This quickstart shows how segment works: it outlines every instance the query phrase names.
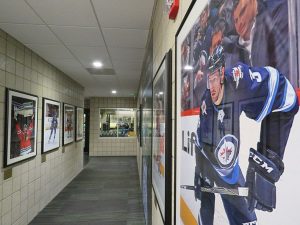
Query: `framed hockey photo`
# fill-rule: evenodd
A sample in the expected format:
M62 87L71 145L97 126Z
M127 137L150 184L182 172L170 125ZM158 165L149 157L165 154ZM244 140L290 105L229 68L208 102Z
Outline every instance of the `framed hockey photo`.
M72 105L71 105L64 103L63 106L63 145L66 145L73 142L75 138L75 107Z
M299 144L300 117L297 92L298 82L298 62L295 34L297 15L292 19L290 13L299 8L298 1L228 0L205 0L192 2L176 34L176 123L175 136L176 140L175 169L175 225L200 224L220 224L224 225L241 224L293 224L297 219L291 219L297 212L297 202L292 206L293 199L299 198L300 194L288 191L292 187L299 185L299 181L295 182L294 175L300 172L296 162L300 155L295 149Z
M25 93L10 89L6 89L6 109L5 140L4 163L4 167L6 167L32 157L35 157L37 153L37 132L38 98L37 96Z
M172 81L172 52L171 50L165 55L153 80L152 101L153 108L152 142L152 183L162 218L165 224L171 224L172 218L171 214L172 204L171 200L172 198L171 192L169 191L172 187L172 125L172 95L171 87Z
M83 119L84 113L83 108L79 107L76 107L76 141L82 140L83 138Z
M60 147L60 143L61 113L61 106L60 102L45 98L43 98L43 108L42 129L42 153L45 153L58 148Z
M140 103L139 108L137 111L137 134L140 148L141 146L142 148L142 113L143 115L142 107L142 103L141 105Z

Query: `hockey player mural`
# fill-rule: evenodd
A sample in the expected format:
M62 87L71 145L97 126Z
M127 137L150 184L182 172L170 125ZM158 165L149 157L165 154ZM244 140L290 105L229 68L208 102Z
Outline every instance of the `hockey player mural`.
M195 196L201 200L201 208L200 217L203 224L213 224L214 200L214 193L201 192L201 187L211 188L217 186L226 189L235 189L239 187L248 187L248 198L238 196L234 197L226 194L221 196L230 225L247 224L255 224L256 220L254 208L271 212L276 206L276 191L275 184L279 179L284 169L283 158L286 144L293 121L294 116L298 111L298 102L296 94L291 84L279 71L271 67L250 67L246 64L238 63L234 67L225 69L225 58L222 46L217 46L208 61L208 88L202 99L199 125L197 129L196 148L196 163L194 183L195 189ZM249 162L246 178L246 183L239 167L238 161L240 136L239 131L239 116L243 111L248 117L261 123L261 136L256 149L250 149Z
M176 224L190 224L209 225L218 224L241 225L270 224L272 216L280 203L277 199L278 191L276 187L284 174L285 154L288 150L287 145L294 120L299 108L298 98L295 89L297 85L297 74L290 74L289 63L288 0L212 0L205 3L196 0L187 18L177 34L177 120L177 151L176 166L177 170L176 195ZM250 147L244 148L246 130L241 130L245 121L255 125L255 129L247 131L252 141ZM181 60L182 45L190 45L190 55L183 54L185 60ZM283 224L274 220L272 224ZM202 20L209 15L205 24ZM188 82L189 88L185 88Z

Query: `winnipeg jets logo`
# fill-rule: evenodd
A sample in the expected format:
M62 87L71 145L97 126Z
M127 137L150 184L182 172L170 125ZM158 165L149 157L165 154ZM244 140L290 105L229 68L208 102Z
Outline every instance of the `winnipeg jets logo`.
M203 115L207 115L206 108L207 108L206 105L205 101L203 101L201 107L202 116Z
M226 166L232 162L234 156L235 148L234 144L232 142L228 142L224 141L224 143L221 147L218 152L218 159L221 164L225 166Z
M215 151L215 155L218 162L222 169L223 168L229 168L233 165L237 158L238 152L238 141L236 137L232 135L227 135L223 137Z
M222 124L224 119L225 114L223 109L222 109L218 111L218 119Z
M232 72L233 78L236 83L236 88L237 88L239 84L239 80L242 79L243 79L243 73L241 69L241 68L240 64L239 66L233 68Z

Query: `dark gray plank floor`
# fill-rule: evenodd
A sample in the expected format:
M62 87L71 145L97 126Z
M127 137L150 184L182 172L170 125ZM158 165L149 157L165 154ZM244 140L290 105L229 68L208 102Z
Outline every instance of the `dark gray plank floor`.
M135 157L91 157L82 172L53 200L34 218L30 225L120 225L145 225L142 203L142 198L139 184L136 159Z

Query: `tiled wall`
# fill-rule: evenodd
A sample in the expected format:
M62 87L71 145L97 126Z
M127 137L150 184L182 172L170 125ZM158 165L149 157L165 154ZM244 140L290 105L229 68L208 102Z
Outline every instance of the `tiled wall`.
M99 124L100 124L99 115L99 108L136 108L136 100L133 98L104 97L98 98L95 97L90 99L90 153L89 151L90 156L136 156L136 152L137 144L136 146L137 139L136 137L126 138L99 138L100 131Z
M175 96L175 39L175 35L192 0L180 0L180 4L178 14L176 20L169 20L168 15L165 11L165 1L156 1L156 6L154 7L154 11L152 19L151 29L153 30L153 76L154 76L163 58L170 48L172 49L172 83L172 88L173 96ZM152 224L158 225L162 225L163 223L157 204L154 204L154 194L152 191ZM172 111L173 126L174 128L175 115L175 111L174 107ZM175 104L175 99L173 99L173 108ZM143 89L139 92L143 94ZM174 190L173 187L169 192ZM173 153L173 160L174 158L174 151ZM174 135L174 129L173 131L173 137ZM140 162L137 163L140 164Z
M0 30L0 165L1 169L0 184L0 224L5 225L26 225L36 216L38 212L46 206L83 168L83 147L82 142L73 143L47 154L45 162L41 163L41 136L42 114L42 97L46 97L52 99L83 107L83 88L64 74L48 63L36 54L4 32ZM4 136L5 87L7 87L39 96L38 115L38 132L37 157L12 166L12 177L5 180L3 175L5 170L3 166Z

